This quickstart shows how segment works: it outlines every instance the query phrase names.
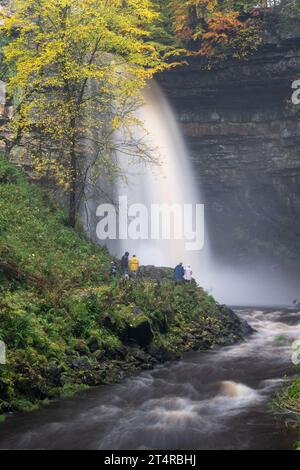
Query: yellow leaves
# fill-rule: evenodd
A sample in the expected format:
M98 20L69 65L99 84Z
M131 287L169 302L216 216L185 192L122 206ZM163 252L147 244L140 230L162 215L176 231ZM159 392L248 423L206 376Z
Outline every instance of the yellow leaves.
M31 160L33 169L38 176L43 176L51 174L51 175L59 186L63 188L66 192L70 187L70 183L72 178L70 170L66 169L64 165L60 163L54 158L49 158L44 156L41 158L32 156Z
M113 130L115 131L121 128L123 124L123 120L121 116L120 116L117 115L112 118L110 123Z
M110 140L112 132L132 124L136 107L132 103L139 103L142 89L153 75L173 65L168 63L172 56L165 47L163 56L157 44L149 42L152 23L158 16L150 0L26 0L17 0L12 14L3 27L7 34L16 27L18 32L4 50L5 60L13 72L8 80L8 90L15 100L15 115L10 125L14 132L22 131L23 144L37 174L51 176L63 189L68 190L74 179L74 173L70 169L71 147L81 162L94 152L98 155L97 167L105 174L115 169L110 159L111 144Z

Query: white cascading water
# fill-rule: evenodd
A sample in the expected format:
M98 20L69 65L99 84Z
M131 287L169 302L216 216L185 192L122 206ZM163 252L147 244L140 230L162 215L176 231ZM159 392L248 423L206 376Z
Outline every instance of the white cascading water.
M182 207L186 204L192 204L194 209L196 204L203 203L200 190L196 184L186 146L178 124L169 103L158 85L153 80L144 93L145 105L139 110L138 117L149 134L145 138L149 147L159 156L160 166L134 162L123 155L119 155L119 162L127 176L126 182L120 182L118 190L120 196L127 196L128 204L144 204L148 209L149 213L153 204L165 204L169 206L176 204ZM138 256L143 265L150 265L174 267L180 262L191 265L197 279L207 288L207 269L208 251L207 240L205 240L205 249L196 251L190 251L186 249L186 240L182 238L181 240L121 240L119 246L119 255L127 251ZM206 275L201 275L204 271L204 261Z

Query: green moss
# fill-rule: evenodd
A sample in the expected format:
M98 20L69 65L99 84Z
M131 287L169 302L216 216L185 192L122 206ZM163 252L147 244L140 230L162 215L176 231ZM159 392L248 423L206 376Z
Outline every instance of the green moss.
M300 440L298 441L296 441L294 445L294 449L296 450L300 450Z
M11 401L11 406L14 411L25 412L30 412L35 411L39 409L41 405L41 401L34 401L20 397L16 398Z
M299 377L289 386L288 391L288 395L290 399L295 401L299 407L300 410L300 377Z
M80 384L66 384L62 389L61 396L64 397L70 397L74 395L74 394L85 390L89 388L88 385Z

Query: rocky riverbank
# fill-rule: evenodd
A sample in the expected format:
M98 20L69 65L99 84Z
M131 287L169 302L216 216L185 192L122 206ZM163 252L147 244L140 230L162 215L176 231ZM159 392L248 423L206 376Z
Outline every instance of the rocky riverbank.
M137 372L142 369L151 369L157 365L165 362L179 359L183 353L193 350L207 350L222 346L227 346L242 340L253 331L247 323L241 321L233 311L227 307L216 304L211 297L207 306L203 310L203 304L208 298L204 291L194 283L189 286L184 285L175 287L170 281L153 282L148 280L126 285L126 294L132 296L131 301L123 311L123 315L102 315L99 307L99 324L117 335L122 343L112 351L103 351L97 338L93 338L86 344L81 341L76 344L73 351L68 352L69 358L67 362L70 367L78 371L82 383L89 385L96 385L112 383L121 380L127 375ZM156 293L157 301L162 303L159 311L147 313L137 305L135 296L137 292L144 293L148 303L150 292ZM179 296L185 297L190 296L191 309L190 316L185 312L183 318L180 314ZM163 302L164 291L169 301L172 299L173 306L167 308L167 301ZM91 299L90 295L95 299L96 290L88 294L87 298ZM195 315L197 297L199 301L198 308L200 313Z
M229 308L219 305L195 283L179 286L167 279L159 281L143 280L133 282L120 280L120 282L82 291L78 290L62 300L61 311L57 310L55 315L48 311L46 329L52 329L52 337L46 346L42 327L35 331L34 343L28 338L26 348L8 346L8 364L0 368L0 409L2 413L19 410L31 410L50 400L69 395L88 387L115 383L141 370L150 369L165 362L179 359L183 353L193 350L207 350L241 341L252 331L248 325L242 322ZM9 328L15 312L7 310L7 318L1 317L3 321L2 337L8 340ZM34 329L40 321L38 317L32 317L27 328ZM66 323L61 338L57 338L62 322ZM15 334L19 328L16 323Z

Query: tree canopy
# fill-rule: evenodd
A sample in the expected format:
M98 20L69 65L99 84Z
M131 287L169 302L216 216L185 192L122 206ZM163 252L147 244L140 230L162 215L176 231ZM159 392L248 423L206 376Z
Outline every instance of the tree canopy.
M34 0L16 0L1 29L2 34L11 41L3 48L4 62L10 71L7 76L8 94L14 98L14 114L10 124L9 135L13 137L11 146L16 144L24 149L24 156L39 174L52 174L56 181L68 191L70 196L70 223L74 226L76 213L89 170L92 165L99 175L116 170L114 160L110 158L111 148L117 144L112 138L112 134L122 130L121 149L145 158L150 157L140 141L135 146L132 141L132 126L136 124L135 110L141 103L141 92L153 75L169 67L167 48L151 40L151 29L159 14L149 0Z

